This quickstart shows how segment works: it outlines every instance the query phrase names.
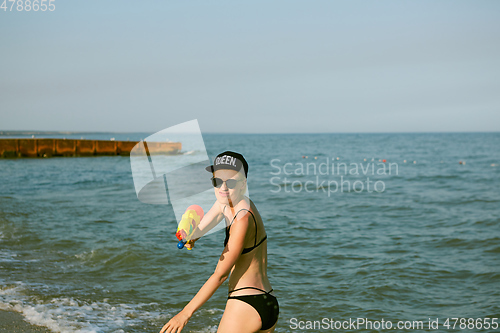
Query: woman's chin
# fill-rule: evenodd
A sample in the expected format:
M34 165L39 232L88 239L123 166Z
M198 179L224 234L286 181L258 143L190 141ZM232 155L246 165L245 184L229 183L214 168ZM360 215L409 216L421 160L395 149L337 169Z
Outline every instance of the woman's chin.
M216 195L217 201L224 204L228 204L230 203L234 205L236 205L242 198L235 195L231 195L228 193L222 193L218 192Z

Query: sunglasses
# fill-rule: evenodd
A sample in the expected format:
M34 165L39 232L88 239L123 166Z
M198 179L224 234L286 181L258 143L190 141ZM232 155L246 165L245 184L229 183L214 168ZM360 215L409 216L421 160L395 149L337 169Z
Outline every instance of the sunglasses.
M212 182L212 185L217 188L220 188L225 182L228 189L234 189L240 180L233 179L229 179L225 181L219 178L211 178Z

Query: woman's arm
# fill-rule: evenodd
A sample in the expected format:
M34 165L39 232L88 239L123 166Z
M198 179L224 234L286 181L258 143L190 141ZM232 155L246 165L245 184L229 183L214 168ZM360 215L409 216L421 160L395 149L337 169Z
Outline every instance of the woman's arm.
M249 214L246 214L234 222L231 228L231 234L228 242L224 250L219 259L218 263L214 272L200 289L190 302L185 306L183 310L169 321L162 329L160 333L180 332L193 314L197 310L208 300L228 277L231 271L242 251L249 224L248 217Z
M216 201L209 211L205 213L198 226L194 231L191 240L197 240L214 227L222 220L224 216L219 203Z
M227 245L220 257L214 273L210 277L190 303L188 303L184 309L191 315L209 299L218 288L228 277L232 269L243 249L243 246L248 227L248 213L245 216L235 222L231 228L231 234Z

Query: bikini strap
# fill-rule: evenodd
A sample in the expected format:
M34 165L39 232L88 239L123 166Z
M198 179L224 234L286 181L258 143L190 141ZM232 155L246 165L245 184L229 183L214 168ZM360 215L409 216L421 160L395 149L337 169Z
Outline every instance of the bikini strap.
M256 247L257 241L258 228L256 220L254 214L249 210L248 210L251 214L253 218L255 226L255 234L254 247Z
M229 226L230 227L233 223L239 213L244 210L248 211L251 214L254 221L255 227L256 229L255 234L254 247L257 242L257 223L254 214L249 210L245 208L243 208L239 210L235 215ZM225 210L225 205L224 208Z
M256 220L254 214L249 210L245 208L243 208L237 212L231 223L227 228L226 226L226 237L224 242L224 246L226 246L229 238L229 232L230 228L236 217L242 210L246 210L247 211L251 214L254 221L255 227L255 233L254 246L253 246L249 248L245 248L243 249L241 254L245 254L251 251L257 247L261 244L267 239L267 235L265 235L263 239L257 244L257 240L258 228Z
M239 211L238 211L233 219L233 222L236 217L237 214L243 210L246 210L251 214L254 221L255 227L255 234L254 245L251 249L255 248L257 245L257 240L258 228L256 220L254 214L249 210L245 208L243 208Z
M228 294L233 292L236 291L242 290L245 289L253 289L264 292L264 293L268 294L272 292L274 290L272 289L268 292L267 292L264 290L254 287L243 287L241 288L235 289L231 291L228 292Z
M267 234L259 243L249 248L247 248L243 249L242 253L240 254L245 254L249 252L250 252L256 248L261 244L267 239Z

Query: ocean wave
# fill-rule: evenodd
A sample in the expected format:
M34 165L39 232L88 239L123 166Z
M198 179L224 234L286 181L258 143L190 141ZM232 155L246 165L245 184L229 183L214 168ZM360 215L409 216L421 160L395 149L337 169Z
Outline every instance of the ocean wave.
M145 256L140 253L144 251L140 249L125 249L121 247L105 247L86 251L74 255L75 258L90 267L97 267L95 266L107 267L111 266L115 269L126 267L133 267L135 262L136 262Z
M482 249L486 246L490 245L495 245L499 244L498 237L491 238L475 239L467 239L455 237L450 238L442 238L436 239L428 243L434 244L435 248L454 248L477 249Z
M5 262L19 262L23 261L24 263L24 260L15 259L18 255L15 253L8 251L4 250L0 250L0 263ZM39 261L37 260L29 260L32 261Z
M17 230L16 229L12 223L4 219L0 218L0 241L3 241L11 239L13 237Z
M479 198L477 199L466 199L462 201L456 202L453 203L456 205L460 205L478 203L496 203L500 202L500 200Z
M48 295L35 295L31 293L35 286L20 281L13 283L6 283L0 279L0 310L14 311L23 315L28 322L34 325L43 326L56 333L99 333L110 332L114 333L137 332L157 332L174 315L182 309L182 307L174 306L167 307L157 302L142 302L130 303L108 297L97 299L84 299L85 296L78 297L72 296L62 296L52 297ZM225 310L217 308L208 308L197 311L190 321L191 332L212 333L217 331L217 325Z
M98 223L111 224L115 223L116 222L106 220L102 219L104 220L94 220L94 223Z
M500 246L495 247L490 249L485 250L485 252L494 253L500 253Z
M485 219L479 220L474 222L475 225L494 226L496 226L500 224L500 219L496 218L488 218L490 219Z
M142 303L136 304L114 303L108 298L97 301L79 299L72 297L55 297L44 300L27 294L30 288L21 281L14 285L8 285L0 288L0 309L19 312L32 324L46 327L54 332L67 333L85 333L118 332L140 331L139 327L144 327L145 324L156 322L164 316L158 303ZM172 311L166 311L170 317Z

